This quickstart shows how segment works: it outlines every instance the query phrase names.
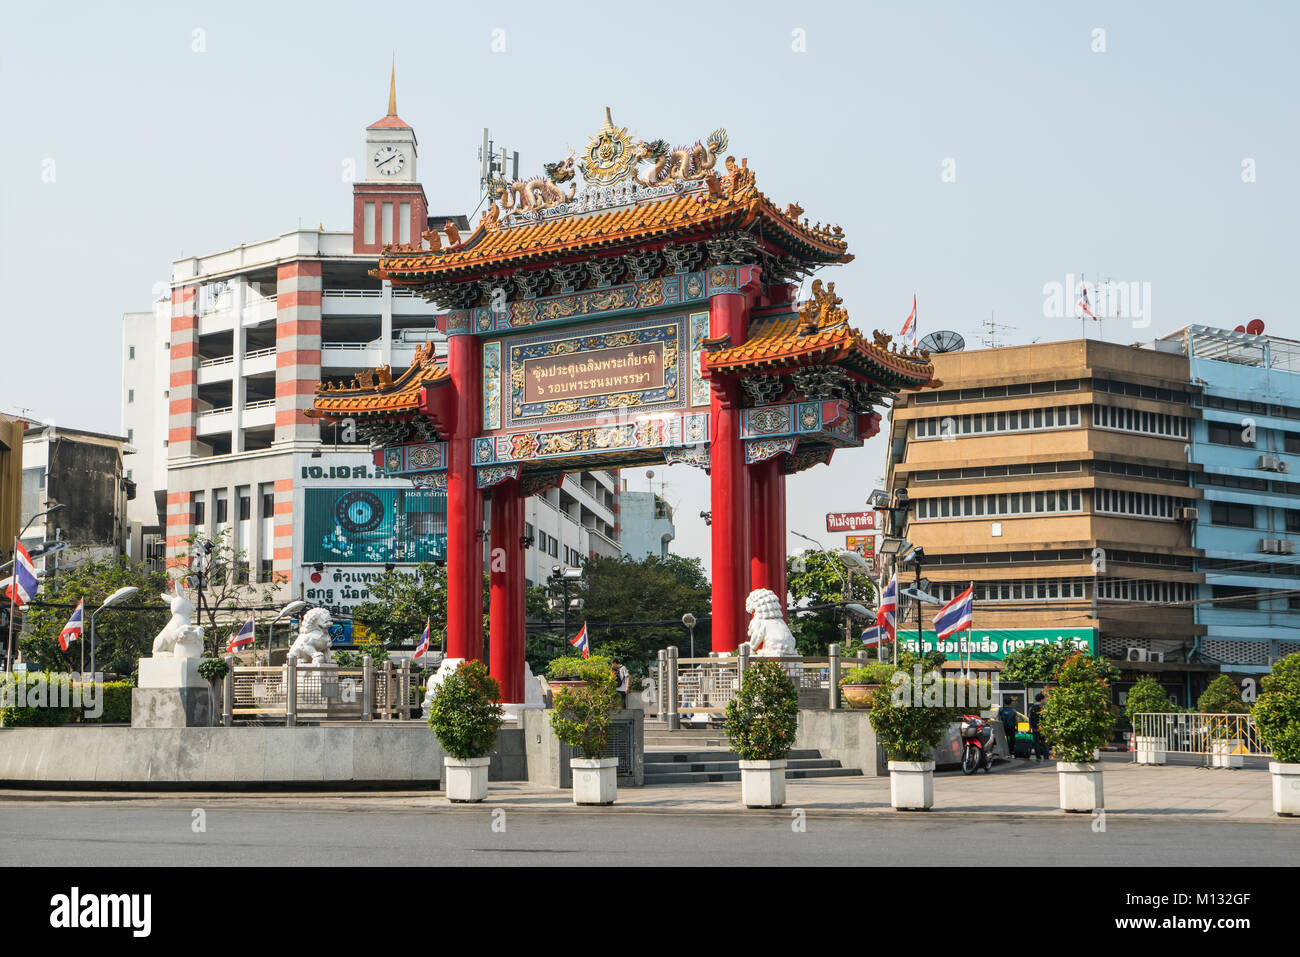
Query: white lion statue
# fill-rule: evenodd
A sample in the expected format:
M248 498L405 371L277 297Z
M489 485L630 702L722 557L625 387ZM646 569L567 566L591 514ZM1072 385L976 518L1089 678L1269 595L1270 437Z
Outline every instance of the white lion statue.
M317 665L327 663L330 656L331 641L328 630L332 620L328 610L324 608L313 608L303 616L298 636L289 650L287 659L295 659L302 663Z
M745 605L746 612L753 615L747 629L752 651L756 656L773 657L797 657L796 643L785 621L781 604L776 594L769 589L756 589L748 595Z
M178 579L174 593L161 595L162 600L170 605L171 618L154 639L152 651L152 657L201 658L204 651L204 628L191 624L191 618L195 610L193 604L185 597Z

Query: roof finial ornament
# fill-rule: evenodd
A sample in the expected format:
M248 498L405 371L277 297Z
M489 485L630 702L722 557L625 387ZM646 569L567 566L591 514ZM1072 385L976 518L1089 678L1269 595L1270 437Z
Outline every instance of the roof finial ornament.
M393 56L392 71L390 77L390 90L388 108L388 115L393 116L397 116L396 105L395 76L395 55Z

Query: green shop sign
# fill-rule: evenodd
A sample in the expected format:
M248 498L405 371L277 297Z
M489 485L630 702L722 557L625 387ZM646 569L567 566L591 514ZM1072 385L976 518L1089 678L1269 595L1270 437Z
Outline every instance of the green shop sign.
M924 630L924 653L938 649L952 661L960 657L975 661L1002 661L1011 653L1031 645L1051 643L1060 644L1069 643L1079 650L1090 653L1096 650L1096 629L1090 628L1032 629L974 629L938 641L934 630ZM900 650L917 653L916 630L897 632Z

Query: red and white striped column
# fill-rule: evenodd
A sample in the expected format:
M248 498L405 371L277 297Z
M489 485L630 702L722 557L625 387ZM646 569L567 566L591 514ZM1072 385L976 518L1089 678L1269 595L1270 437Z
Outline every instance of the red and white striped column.
M197 300L198 286L188 285L174 288L171 295L172 302L169 391L168 459L189 457L197 454L197 382L199 362Z
M276 403L275 438L276 442L313 441L319 436L319 424L304 414L312 405L316 387L320 379L321 347L322 264L318 261L299 261L280 265L277 274L276 362ZM275 568L280 569L278 556Z

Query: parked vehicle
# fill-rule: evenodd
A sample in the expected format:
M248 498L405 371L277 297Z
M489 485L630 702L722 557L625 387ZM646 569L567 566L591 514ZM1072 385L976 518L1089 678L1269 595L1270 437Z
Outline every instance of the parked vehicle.
M971 774L981 767L987 772L995 761L994 730L991 722L972 713L962 716L960 730L963 747L961 765L964 774Z

